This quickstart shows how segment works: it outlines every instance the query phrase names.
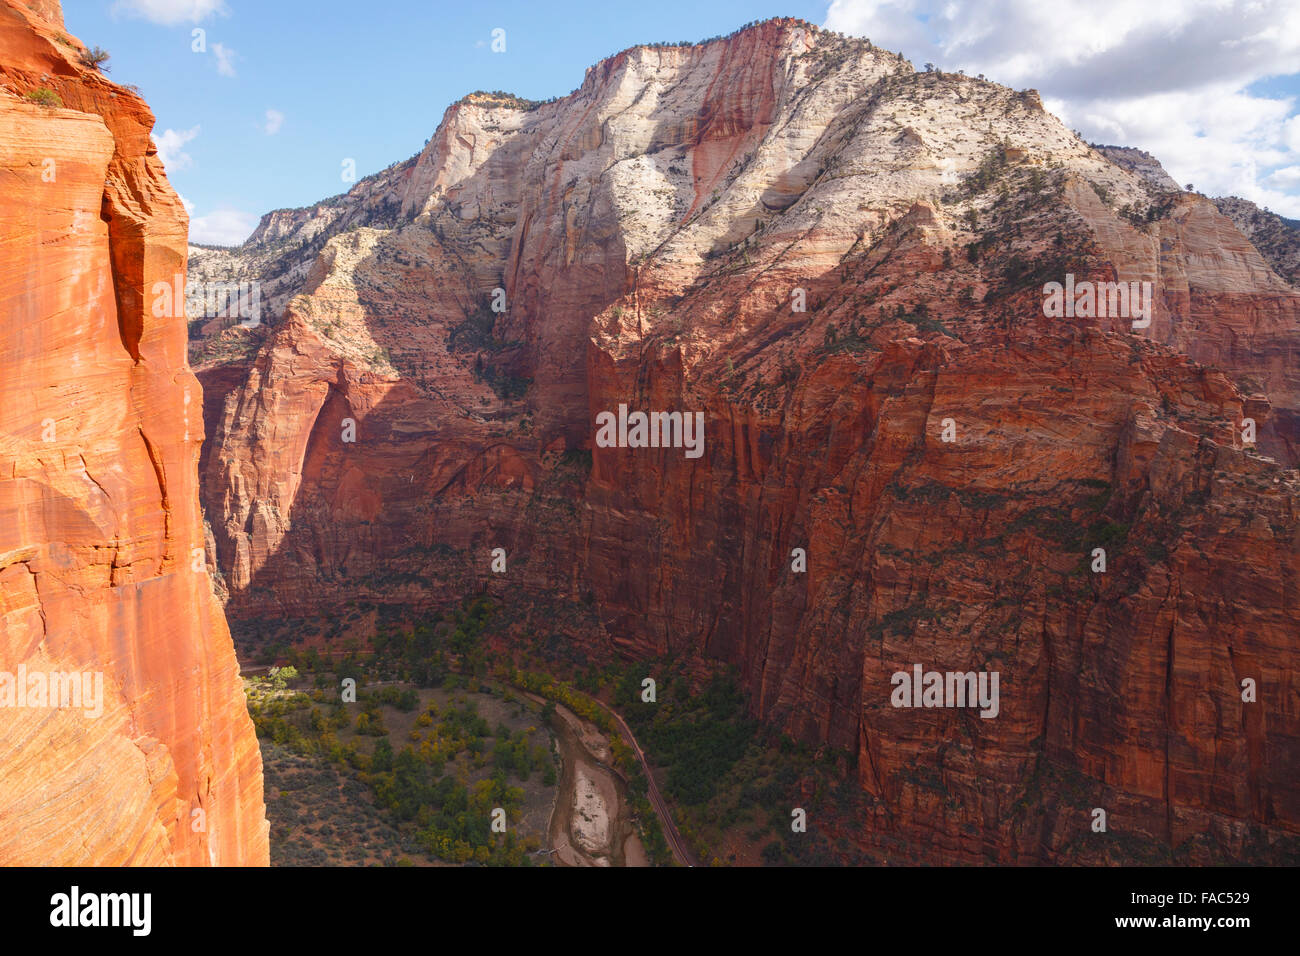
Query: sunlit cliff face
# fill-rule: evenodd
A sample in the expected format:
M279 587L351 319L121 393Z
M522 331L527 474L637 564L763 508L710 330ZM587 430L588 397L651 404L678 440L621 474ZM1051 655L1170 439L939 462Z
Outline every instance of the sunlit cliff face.
M201 388L187 366L184 317L158 318L147 306L147 289L185 271L186 216L150 146L151 115L141 99L84 64L84 47L64 34L57 3L29 4L0 2L0 157L6 183L0 195L0 400L5 411L0 450L0 865L267 864L268 848L259 751L244 702L234 650L205 565L196 464L203 435Z

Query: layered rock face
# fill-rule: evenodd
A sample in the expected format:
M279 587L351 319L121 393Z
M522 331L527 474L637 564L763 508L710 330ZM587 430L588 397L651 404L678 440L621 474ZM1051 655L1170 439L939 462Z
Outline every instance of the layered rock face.
M257 330L212 320L193 346L205 392L204 504L233 616L339 614L358 600L419 608L483 588L527 611L552 645L645 658L665 653L737 664L760 715L805 740L844 752L864 796L834 835L870 859L947 861L1276 860L1295 853L1300 822L1296 631L1300 298L1214 205L1090 148L1043 110L1037 96L960 76L915 72L895 55L796 21L774 20L696 47L636 47L594 66L574 94L547 105L471 96L451 107L423 153L317 208L274 214L243 249L196 254L193 265L210 282L267 274L277 297ZM892 676L924 670L999 672L1001 701L996 718L965 708L895 708ZM704 448L599 446L597 415L627 409L704 414ZM1078 281L1151 283L1150 315L1045 315L1044 285ZM505 574L489 570L496 547L508 552ZM1108 811L1109 831L1093 832L1094 807Z
M1238 197L1222 197L1214 200L1216 207L1236 225L1252 242L1279 275L1289 281L1293 287L1300 288L1300 221L1281 217Z
M203 436L201 388L187 365L183 309L157 306L156 284L185 286L187 217L148 139L154 119L140 98L82 65L83 47L63 34L59 4L0 1L0 404L5 410L0 456L0 865L265 865L269 862L260 755L245 705L231 638L205 566L196 464ZM77 676L79 696L50 687L50 674Z

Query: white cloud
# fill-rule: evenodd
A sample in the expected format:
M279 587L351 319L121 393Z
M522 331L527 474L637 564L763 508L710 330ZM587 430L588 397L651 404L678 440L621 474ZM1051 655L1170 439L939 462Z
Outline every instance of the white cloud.
M265 115L265 122L263 128L264 133L269 136L275 135L281 128L285 119L285 115L281 111L274 109L267 109Z
M141 18L161 25L172 26L186 22L196 23L213 15L228 15L229 11L222 0L115 0L111 9L112 14Z
M1266 178L1265 183L1269 186L1282 191L1300 191L1300 165L1292 165L1275 171Z
M217 61L217 71L221 76L233 77L237 75L233 64L237 52L219 42L212 44L212 49Z
M196 243L229 246L242 244L257 226L259 219L254 215L229 207L221 207L206 216L195 217L196 206L182 195L177 194L190 218L189 240Z
M883 48L900 51L918 66L931 61L941 69L979 74L1012 87L1034 87L1042 93L1045 106L1090 140L1142 148L1152 153L1180 183L1193 182L1199 191L1212 195L1236 194L1289 216L1300 215L1300 191L1279 168L1300 165L1300 118L1294 98L1273 98L1248 91L1260 79L1300 74L1300 5L1292 0L1165 0L1159 3L1136 3L1131 0L834 0L828 5L827 28L867 37Z
M1284 135L1288 148L1296 153L1300 153L1300 115L1296 115L1287 121Z
M159 158L169 174L191 166L192 157L181 148L200 134L200 126L196 126L183 132L168 128L159 136L154 134L152 138L156 146Z
M205 216L191 217L189 240L198 243L232 246L242 244L257 226L259 219L253 214L227 207L222 207Z

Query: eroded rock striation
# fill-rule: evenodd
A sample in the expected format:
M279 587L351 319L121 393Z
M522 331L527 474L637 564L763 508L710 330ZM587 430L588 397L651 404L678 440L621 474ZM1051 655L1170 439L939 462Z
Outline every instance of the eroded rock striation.
M1300 221L1281 217L1246 200L1235 197L1221 197L1214 200L1216 207L1236 225L1252 242L1279 275L1286 279L1295 287L1300 288Z
M194 255L194 269L211 282L265 274L276 295L257 330L211 320L193 346L210 440L202 461L203 498L233 618L343 612L357 600L421 607L486 587L509 603L547 609L533 623L592 654L689 656L737 665L760 717L843 754L864 796L835 835L868 859L953 861L1278 860L1296 852L1300 815L1297 667L1300 298L1215 205L1089 147L1044 110L1037 95L958 75L916 72L896 54L792 20L772 20L704 45L632 48L594 66L573 94L546 105L475 94L452 106L422 153L316 208L272 214L243 248ZM913 668L1000 672L1000 712L891 706L891 675ZM595 417L618 408L705 413L705 453L597 445ZM1076 281L1152 283L1151 315L1044 315L1044 285ZM1091 832L1096 807L1109 812L1109 836ZM495 547L508 551L508 572L489 571Z
M203 434L201 388L187 365L184 313L159 317L152 306L154 283L185 285L187 216L149 142L153 118L141 99L84 64L84 47L63 32L59 3L0 0L0 408L0 679L0 865L264 865L269 862L260 755L244 701L233 645L202 558L204 544L196 467ZM87 675L81 699L48 692L50 675Z

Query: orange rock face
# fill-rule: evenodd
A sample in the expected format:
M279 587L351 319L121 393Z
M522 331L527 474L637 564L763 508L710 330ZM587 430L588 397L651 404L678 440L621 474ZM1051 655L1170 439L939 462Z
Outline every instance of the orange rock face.
M527 611L553 647L638 657L668 653L737 664L760 716L842 755L863 794L833 835L871 858L898 861L1276 861L1295 854L1300 831L1298 472L1300 298L1206 199L1172 194L1082 143L1042 108L1038 96L955 75L917 74L892 54L791 21L770 21L726 39L692 47L631 49L594 67L571 97L530 109L480 96L455 104L422 154L319 209L274 216L280 252L260 242L201 259L211 279L251 278L265 266L283 306L257 335L229 328L203 345L208 431L202 490L233 618L339 612L358 599L416 608L482 588ZM1047 318L1042 286L1071 274L1081 281L1150 281L1155 289L1150 326L1135 330L1131 316ZM1000 673L1000 712L894 707L891 676L913 668ZM619 408L705 412L705 450L597 447L595 416ZM490 573L494 547L507 549L508 573ZM1109 814L1107 834L1092 831L1095 808ZM1244 418L1256 420L1256 443L1243 443Z
M82 48L62 35L58 4L1 0L0 19L0 406L6 409L0 443L0 865L265 865L269 862L260 755L245 705L231 638L204 565L196 466L203 434L201 389L188 367L183 309L154 309L155 284L184 283L187 220L148 139L154 118L139 98L79 64ZM81 701L43 699L36 682L14 695L16 675L85 674ZM37 105L26 94L51 90L63 105Z

